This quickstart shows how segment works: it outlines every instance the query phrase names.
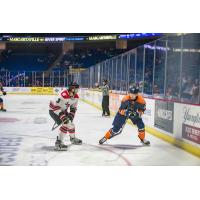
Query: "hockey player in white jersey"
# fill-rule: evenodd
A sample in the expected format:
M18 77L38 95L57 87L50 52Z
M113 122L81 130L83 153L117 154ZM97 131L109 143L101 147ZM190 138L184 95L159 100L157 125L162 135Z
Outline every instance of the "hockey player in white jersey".
M73 82L69 85L68 89L64 89L58 96L55 100L50 101L49 108L49 112L50 116L54 119L55 123L59 126L60 124L59 133L59 134L55 143L55 150L67 150L68 146L67 147L66 140L67 134L69 134L70 139L71 143L76 145L80 145L82 144L82 140L78 139L75 135L75 126L73 122L73 121L77 108L78 101L79 97L77 93L79 88L78 84L74 82Z

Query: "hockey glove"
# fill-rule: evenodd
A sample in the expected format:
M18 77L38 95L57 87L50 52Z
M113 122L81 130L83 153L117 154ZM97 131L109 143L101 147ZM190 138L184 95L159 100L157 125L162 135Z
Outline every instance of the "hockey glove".
M141 117L140 114L140 112L139 114L136 110L135 112L131 112L129 116L129 118L136 119Z
M70 121L70 120L67 115L63 112L62 111L59 115L60 118L64 124L68 124Z
M66 115L64 119L63 118L63 123L66 124L67 124L71 121L70 120Z
M125 116L128 117L130 116L130 111L128 110L125 111Z

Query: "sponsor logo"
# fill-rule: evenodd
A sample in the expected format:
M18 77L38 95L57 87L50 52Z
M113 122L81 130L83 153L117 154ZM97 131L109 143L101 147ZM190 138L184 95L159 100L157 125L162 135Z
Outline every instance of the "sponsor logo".
M92 36L88 37L88 40L116 40L117 39L117 35L104 35L102 36Z
M22 137L10 138L5 137L1 137L0 140L0 165L13 165L16 160L18 150L19 150L18 148L21 144L23 138Z
M20 91L20 88L13 88L13 92L17 92Z
M184 124L182 124L182 134L183 138L189 140L198 144L200 144L200 128L198 128Z
M63 97L67 96L67 95L64 91L62 94Z
M53 94L53 88L49 87L34 87L32 88L31 89L31 93L36 94Z
M184 107L184 114L183 118L184 122L183 120L184 124L185 122L189 122L193 124L193 125L198 124L200 125L200 114L199 112L195 113L192 113L191 109L186 107Z
M46 37L45 40L45 42L60 42L65 41L65 38L63 37L56 37L58 38L52 37Z
M17 42L44 42L45 40L45 38L41 37L12 37L7 39L10 41Z
M159 118L160 118L171 121L172 119L172 113L173 115L172 111L162 109L158 109L157 113Z

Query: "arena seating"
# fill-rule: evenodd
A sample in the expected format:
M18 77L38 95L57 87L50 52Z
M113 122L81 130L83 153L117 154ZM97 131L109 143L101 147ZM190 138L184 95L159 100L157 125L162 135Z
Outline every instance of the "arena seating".
M47 70L50 64L54 61L55 57L53 54L13 54L11 53L4 57L0 63L0 67L11 71L42 71Z
M102 49L98 48L100 49L92 49L88 50L82 49L76 49L72 51L67 52L62 58L60 62L60 66L64 66L66 67L72 65L70 66L77 67L89 67L97 63L110 58L118 55L128 50L121 50L111 48L109 49Z

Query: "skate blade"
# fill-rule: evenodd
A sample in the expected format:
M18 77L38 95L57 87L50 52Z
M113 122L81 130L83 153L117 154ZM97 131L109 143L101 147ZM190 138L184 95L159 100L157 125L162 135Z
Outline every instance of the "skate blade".
M73 145L82 145L82 141L81 143L70 143Z
M99 143L100 145L106 142L108 140L105 138L101 138L103 139L99 140Z
M67 148L54 147L54 150L57 151L67 151L69 149Z
M141 142L142 144L146 146L150 146L150 142L148 143L144 143L142 140Z
M71 143L74 145L82 145L82 143Z

